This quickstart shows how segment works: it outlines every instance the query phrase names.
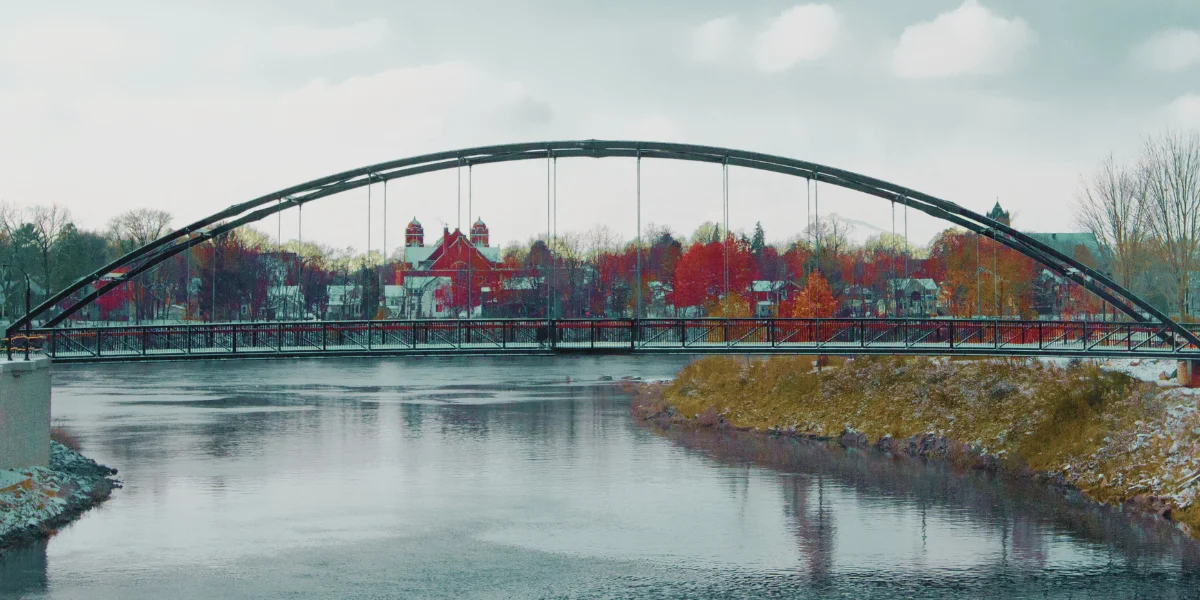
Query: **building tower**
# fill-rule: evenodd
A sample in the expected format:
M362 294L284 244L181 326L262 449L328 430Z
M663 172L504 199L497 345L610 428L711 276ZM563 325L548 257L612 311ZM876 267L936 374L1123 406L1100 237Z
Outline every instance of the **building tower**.
M989 218L1002 224L1007 226L1011 226L1011 217L1010 213L1002 208L997 200L996 204L990 212L985 215Z
M422 225L414 218L408 225L406 229L406 240L405 245L408 247L424 247L424 234Z
M487 247L489 243L489 234L487 226L480 218L472 225L470 232L472 245L479 247Z

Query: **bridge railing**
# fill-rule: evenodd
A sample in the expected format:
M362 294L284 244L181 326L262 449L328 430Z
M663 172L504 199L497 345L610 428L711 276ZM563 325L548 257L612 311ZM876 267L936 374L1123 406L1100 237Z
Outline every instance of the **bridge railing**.
M269 322L60 328L36 330L34 334L44 352L57 359L74 360L187 357L191 356L407 353L506 353L562 351L702 352L749 352L1011 354L1015 355L1200 356L1200 349L1181 345L1165 326L1149 323L943 319L660 318L642 320L599 318L595 319L503 319Z

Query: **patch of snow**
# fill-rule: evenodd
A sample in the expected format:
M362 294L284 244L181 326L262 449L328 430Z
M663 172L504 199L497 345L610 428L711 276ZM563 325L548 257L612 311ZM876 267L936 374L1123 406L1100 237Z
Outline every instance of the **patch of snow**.
M19 470L11 469L13 470L0 470L0 490L13 486L29 478L30 477Z

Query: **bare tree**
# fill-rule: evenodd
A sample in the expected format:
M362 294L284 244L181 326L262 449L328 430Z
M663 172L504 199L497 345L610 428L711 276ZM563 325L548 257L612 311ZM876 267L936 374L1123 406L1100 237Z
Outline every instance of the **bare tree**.
M43 282L46 292L50 292L53 264L52 257L58 248L60 242L72 226L69 210L56 204L48 206L40 205L32 207L29 212L29 222L33 236L32 242L38 253L42 268Z
M1175 287L1175 302L1180 314L1186 314L1185 298L1190 275L1195 268L1200 247L1200 132L1170 132L1156 138L1147 139L1139 169L1145 189L1150 229L1154 235L1157 250L1171 273Z
M1090 179L1084 180L1077 198L1076 219L1078 226L1094 235L1103 249L1112 258L1114 269L1122 286L1128 288L1143 262L1149 239L1148 204L1145 199L1146 193L1146 179L1124 165L1118 164L1110 154L1100 165Z
M171 214L163 210L142 208L126 211L112 218L108 225L108 233L111 239L117 246L120 252L124 253L140 247L157 239L170 231Z

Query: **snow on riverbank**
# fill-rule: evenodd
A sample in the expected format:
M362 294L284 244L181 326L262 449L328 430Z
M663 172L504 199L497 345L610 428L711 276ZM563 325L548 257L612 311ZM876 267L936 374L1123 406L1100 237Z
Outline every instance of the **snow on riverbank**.
M117 470L103 466L56 442L51 442L51 455L50 466L0 471L0 549L52 534L56 527L60 527L91 507L108 498L112 490L120 485L113 477Z

